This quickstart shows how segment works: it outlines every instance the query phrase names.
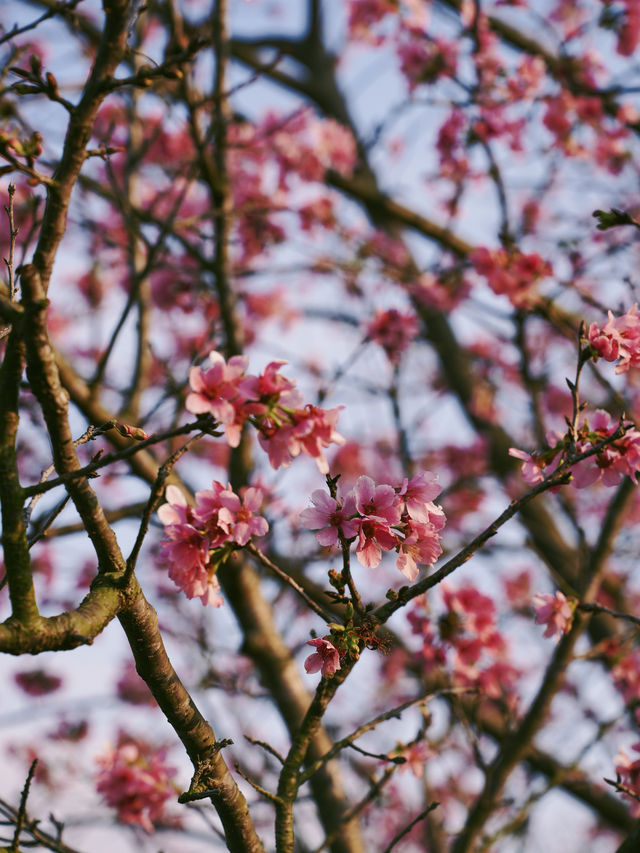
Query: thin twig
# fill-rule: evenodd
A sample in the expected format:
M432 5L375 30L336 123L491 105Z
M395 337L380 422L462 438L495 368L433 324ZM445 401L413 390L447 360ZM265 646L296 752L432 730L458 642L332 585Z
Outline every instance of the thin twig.
M23 789L21 793L20 802L15 821L15 830L13 840L10 847L11 853L18 853L18 847L20 836L26 820L26 806L31 783L33 778L38 761L37 757L31 763Z
M292 588L305 602L309 607L327 623L334 621L333 616L316 603L292 577L285 572L267 557L250 541L244 549L254 556L258 561L272 572L281 580Z
M439 802L433 802L413 819L401 832L397 834L391 842L382 853L389 853L397 843L411 831L416 824L425 818L428 814L434 810L440 805Z
M179 448L175 451L159 469L144 510L135 543L127 560L126 569L123 576L122 583L126 586L135 568L138 556L148 529L151 516L156 509L161 499L165 483L177 461L194 443L202 438L206 434L202 432L190 438Z

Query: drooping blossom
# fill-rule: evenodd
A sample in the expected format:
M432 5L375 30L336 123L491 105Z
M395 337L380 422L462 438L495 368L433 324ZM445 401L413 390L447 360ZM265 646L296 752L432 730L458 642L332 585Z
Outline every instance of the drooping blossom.
M433 565L442 552L442 548L438 532L439 528L435 526L433 522L426 524L409 519L405 531L404 537L397 547L398 557L396 563L397 568L405 575L410 582L414 582L419 574L419 565ZM444 525L444 512L441 511L442 515L433 515Z
M437 474L427 471L421 471L409 479L405 479L397 493L405 500L406 511L414 521L428 522L436 508L432 501L441 493L442 488L437 482Z
M341 668L340 663L340 654L338 650L330 641L325 638L318 638L307 641L306 644L315 647L316 651L307 657L304 663L304 666L307 673L313 673L320 670L322 677L331 677Z
M542 624L546 626L544 637L560 636L568 631L571 626L574 610L574 606L560 590L553 594L535 594L533 598L533 607L536 615L535 620L537 624Z
M120 733L117 745L108 747L104 754L96 758L99 768L96 778L96 786L107 804L116 810L118 818L123 823L141 826L146 832L154 832L154 824L162 819L167 800L175 795L176 790L170 779L176 771L165 763L166 750L153 750L150 745Z
M246 357L234 356L227 363L218 352L211 352L209 358L213 366L206 371L196 367L191 369L189 379L192 391L186 398L186 409L195 414L208 413L225 426L226 440L233 448L239 445L243 425L248 421L257 429L259 442L268 455L271 466L275 468L288 466L294 458L303 453L314 459L320 473L328 473L328 463L323 451L331 444L342 444L345 440L336 430L340 407L327 410L308 404L304 406L302 396L295 386L295 381L285 377L279 372L285 361L279 360L271 361L260 375L244 374L248 363Z

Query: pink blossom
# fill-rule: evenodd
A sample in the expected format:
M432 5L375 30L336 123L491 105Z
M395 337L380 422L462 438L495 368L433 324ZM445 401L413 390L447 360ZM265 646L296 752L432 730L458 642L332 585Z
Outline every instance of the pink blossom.
M570 628L573 617L574 607L560 590L555 595L538 593L533 596L533 605L536 615L535 619L536 623L546 625L544 637L550 637L567 633Z
M509 455L523 461L521 472L525 482L533 486L543 482L546 476L544 472L546 465L540 454L534 453L531 454L513 447L509 449ZM550 470L547 474L552 472Z
M613 443L602 448L597 454L582 461L572 469L573 485L579 488L584 488L601 480L605 486L611 487L619 484L625 475L636 478L640 469L640 432L632 427ZM581 436L578 442L578 451L584 451L615 433L620 423L603 410L597 410L580 431ZM587 435L582 437L583 432Z
M374 318L367 327L367 335L369 339L379 344L384 350L392 364L397 364L410 344L416 337L419 331L417 317L412 314L403 314L394 308L385 311L379 310L375 312Z
M343 444L345 439L335 429L339 412L341 407L325 410L308 404L305 408L286 412L289 423L278 424L268 418L259 428L258 441L268 455L272 468L287 467L293 458L297 457L301 451L315 459L319 472L327 475L329 469L324 450L330 443Z
M424 777L425 764L430 759L436 757L437 753L423 739L416 743L406 746L397 748L392 755L397 756L401 756L406 761L398 766L398 772L402 773L407 770L410 770L416 778L420 779Z
M282 394L295 388L295 381L289 380L279 373L280 368L287 364L287 360L274 360L268 364L260 376L247 375L238 385L248 400L262 401L266 398L275 397L277 401Z
M306 644L316 647L316 651L305 660L304 666L307 673L312 673L321 670L322 677L331 677L341 668L339 659L340 655L339 652L331 642L325 638L319 639L308 640Z
M96 759L100 768L96 777L97 789L102 795L109 806L115 809L119 820L127 824L137 824L150 833L154 831L154 823L162 819L166 802L170 798L175 795L175 789L171 782L171 777L176 770L165 763L166 750L154 750L147 744L132 739L121 733L116 748L109 747L105 753Z
M246 356L232 356L227 363L222 355L216 351L212 351L209 356L212 367L205 371L198 367L191 368L189 375L191 393L187 395L185 406L190 413L197 414L210 413L215 419L224 424L233 423L235 416L235 411L230 401L238 397L239 391L238 386L248 365L248 360Z
M189 599L199 597L204 605L221 606L223 602L216 573L219 562L230 554L229 545L245 546L251 536L263 536L269 529L265 519L254 514L259 509L262 502L262 491L252 487L245 489L240 497L217 481L213 481L211 489L198 491L194 508L187 506L185 497L177 487L169 486L166 493L169 502L159 508L158 514L165 527L165 539L162 546L164 556L169 565L169 577Z
M418 564L428 566L433 565L442 552L438 531L433 524L410 520L404 532L404 538L397 547L398 555L396 563L397 568L405 575L410 582L414 582L419 575ZM444 513L442 513L443 523L444 525Z
M364 475L359 477L354 487L353 492L358 512L364 517L392 524L398 523L401 516L401 501L392 486L384 484L378 485L368 476Z
M404 499L407 512L414 521L428 522L431 516L437 508L432 502L442 491L442 487L437 484L438 475L429 471L421 471L409 480L405 478L402 484L397 490L399 495Z
M348 540L357 534L359 527L357 519L351 517L356 513L355 501L352 495L347 495L342 505L322 490L315 490L310 497L315 507L303 510L300 514L300 520L305 527L317 531L315 535L318 542L324 546L339 545L338 531Z
M523 460L521 472L524 480L531 485L537 485L554 472L560 462L560 454L563 448L564 435L557 430L550 430L545 435L549 449L541 451L535 451L530 454L524 451L514 448L509 449L509 456Z
M457 44L439 37L429 41L423 38L419 39L413 37L400 43L398 50L398 54L400 61L400 69L407 79L410 93L421 83L433 83L441 77L452 77L456 74L457 56Z
M252 536L264 536L268 531L268 524L265 518L253 514L260 509L263 498L261 489L249 487L242 490L242 498L229 489L221 492L221 500L223 507L231 514L230 529L230 539L240 546L245 546Z
M391 530L388 522L365 517L360 523L356 551L356 555L360 563L367 568L374 568L380 563L382 556L382 550L391 550L395 548L399 541L398 535Z
M529 306L535 293L535 286L538 281L552 274L551 265L535 253L524 254L514 250L510 252L503 248L490 250L485 247L480 247L471 254L470 259L477 273L487 278L488 285L496 294L508 296L515 307L525 307Z
M620 359L616 367L616 373L627 372L630 367L640 367L640 319L637 304L634 304L625 314L617 318L609 311L607 323L601 327L594 323L590 326L588 336L590 344L596 354L608 361L613 361Z

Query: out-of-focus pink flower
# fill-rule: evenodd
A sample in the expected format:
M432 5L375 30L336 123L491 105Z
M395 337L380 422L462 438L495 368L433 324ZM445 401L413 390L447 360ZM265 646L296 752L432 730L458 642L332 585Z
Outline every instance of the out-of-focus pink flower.
M408 746L401 746L394 750L393 756L401 756L406 761L398 766L398 772L402 773L408 770L412 772L415 777L419 779L423 778L426 762L431 758L435 757L437 754L423 739Z
M640 7L637 0L622 0L622 4L624 8L624 16L622 25L619 29L618 35L617 52L623 56L632 56L640 40Z
M533 596L533 605L536 615L535 619L536 623L546 625L545 637L559 636L568 631L572 623L574 608L561 591L557 591L555 595L538 593Z
M14 674L14 680L23 692L31 696L42 696L54 692L60 688L63 680L59 677L51 674L42 669L35 669L35 670L19 672Z
M315 507L303 510L300 514L300 520L305 527L317 531L315 535L318 542L324 546L335 546L339 544L338 531L348 540L357 534L359 527L358 519L352 518L356 512L355 501L352 495L347 495L342 505L322 490L315 490L310 497Z
M144 680L138 674L132 661L128 661L122 674L117 683L117 690L118 698L133 705L140 705L155 706L156 704L154 697Z
M304 666L307 673L312 673L321 670L321 675L328 678L334 675L336 671L341 668L339 660L340 656L339 652L329 640L320 638L307 641L307 644L315 647L316 651L305 660Z
M485 277L490 287L497 294L507 296L515 307L527 307L531 304L535 296L537 281L552 275L552 266L537 254L524 254L517 251L508 251L503 248L490 250L485 247L480 247L471 254L470 259L477 273Z
M404 314L395 309L390 309L385 311L376 311L373 319L367 327L367 336L373 341L379 344L384 349L391 364L397 364L408 347L418 334L418 322L416 316L412 314Z
M417 86L423 83L433 83L441 77L453 77L456 72L458 50L456 43L442 38L438 38L428 41L423 38L412 37L401 42L398 47L398 56L400 60L400 69L407 80L410 92L414 91Z
M119 820L127 824L137 824L150 833L154 831L154 823L162 819L166 802L171 797L175 795L175 788L171 782L171 777L176 771L165 763L166 750L153 750L148 744L132 739L121 733L116 748L109 747L105 753L96 759L100 769L96 777L97 789L108 805L116 810Z

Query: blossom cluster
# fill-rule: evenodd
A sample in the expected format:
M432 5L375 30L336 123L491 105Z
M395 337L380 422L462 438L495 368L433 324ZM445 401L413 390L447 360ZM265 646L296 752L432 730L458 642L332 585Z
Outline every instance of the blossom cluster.
M176 770L165 763L166 750L154 750L149 744L133 739L121 732L116 747L110 746L105 753L96 759L100 769L96 777L97 789L109 806L115 809L119 820L127 824L137 824L150 833L154 831L154 823L162 818L166 801L175 795L176 790L170 779Z
M186 409L194 414L210 414L225 427L226 440L232 448L238 446L243 425L249 420L258 431L259 443L268 455L271 466L275 469L288 466L301 452L315 459L319 472L327 474L329 469L323 450L332 443L343 444L345 439L336 431L339 408L327 410L309 404L303 405L302 397L294 382L278 373L286 361L278 360L270 362L260 376L246 374L249 359L245 356L232 356L227 362L220 353L213 351L208 355L211 366L206 370L200 367L191 368L189 378L191 390L186 399Z
M408 618L413 634L422 642L422 647L414 653L414 662L428 672L445 665L450 669L452 685L478 688L487 698L508 701L514 705L517 701L516 686L521 672L511 663L507 641L498 627L497 611L493 600L469 583L455 589L444 581L440 586L444 611L437 621L430 617L426 597L417 598L409 610Z
M615 319L612 312L608 311L608 320L603 327L595 323L591 324L588 334L589 344L597 357L601 357L610 362L619 361L615 369L616 373L627 372L630 367L640 367L640 319L636 303L623 315Z
M253 487L245 488L239 497L229 486L225 488L219 481L213 481L212 489L197 491L195 506L189 506L181 490L175 486L168 486L166 492L167 502L158 509L158 515L165 528L165 539L162 545L164 555L169 565L169 577L189 599L199 597L204 605L221 606L223 602L216 572L235 548L245 546L252 536L264 536L268 530L268 522L256 513L262 504L262 490Z
M439 533L446 521L443 510L432 502L442 489L436 482L437 476L431 472L421 472L409 480L405 478L397 487L387 484L378 485L368 476L360 476L352 490L341 499L333 498L321 490L313 491L311 499L314 506L301 511L300 520L304 526L316 531L316 538L322 546L339 545L341 535L345 540L356 540L356 557L362 565L373 569L380 563L383 551L395 550L397 554L396 566L412 583L419 575L418 565L432 565L442 552Z
M618 439L602 448L595 454L577 463L572 469L572 484L577 488L584 488L592 485L601 480L604 485L609 487L618 485L625 475L636 479L640 473L640 432L629 425L623 435ZM522 475L526 482L532 485L537 485L556 470L567 447L568 438L557 431L549 431L546 437L550 448L542 451L535 451L530 454L515 448L509 450L509 455L523 460ZM604 410L598 410L583 425L578 431L576 445L576 454L587 451L613 435L619 429L619 422L613 418Z
M369 339L379 344L384 350L389 360L393 364L399 363L403 355L413 340L417 337L419 330L418 322L415 314L402 313L396 309L376 310L374 317L367 327L367 335Z
M527 254L516 251L510 252L503 248L491 250L481 247L474 251L470 258L476 272L485 277L492 290L499 295L506 295L516 307L525 307L530 304L536 284L539 280L552 274L551 265L535 253Z

